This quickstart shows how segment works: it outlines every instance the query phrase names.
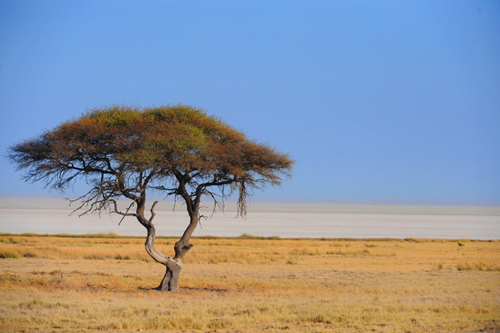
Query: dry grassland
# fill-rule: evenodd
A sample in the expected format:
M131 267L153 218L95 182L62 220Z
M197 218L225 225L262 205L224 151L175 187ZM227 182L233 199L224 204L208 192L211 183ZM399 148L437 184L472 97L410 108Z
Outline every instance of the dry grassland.
M291 240L244 237L236 238L194 238L191 242L195 245L186 258L177 294L151 290L158 285L164 273L162 266L151 261L145 252L142 238L123 238L112 235L101 235L89 237L63 237L28 235L0 235L0 330L4 332L38 331L55 332L125 331L244 332L471 332L500 330L500 242L485 242L462 240L321 240L307 239ZM171 255L174 239L158 238L157 249Z

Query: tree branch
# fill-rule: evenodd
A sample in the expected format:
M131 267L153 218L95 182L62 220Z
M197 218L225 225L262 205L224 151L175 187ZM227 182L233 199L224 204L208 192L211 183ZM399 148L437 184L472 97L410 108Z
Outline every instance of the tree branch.
M148 221L150 224L154 218L156 214L154 211L155 206L157 205L158 201L155 201L152 206L150 212L151 210L151 216L149 220Z
M107 201L110 202L112 202L114 205L114 211L112 211L112 212L122 215L122 219L120 221L118 225L122 225L121 224L125 217L130 216L136 217L137 219L137 214L133 213L128 213L130 209L131 208L132 208L135 202L132 202L128 207L125 213L118 211L117 204L115 200L113 199L111 199Z

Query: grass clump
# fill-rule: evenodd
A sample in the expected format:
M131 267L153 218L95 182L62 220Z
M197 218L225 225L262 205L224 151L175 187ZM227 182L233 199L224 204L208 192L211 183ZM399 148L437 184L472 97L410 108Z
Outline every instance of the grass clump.
M15 259L19 258L19 254L17 252L9 250L2 249L1 251L0 249L0 259Z
M456 269L459 271L479 271L492 272L496 272L500 271L500 267L498 264L486 263L485 262L473 263L465 262L467 263L460 263L456 265Z
M114 259L119 260L131 260L131 257L128 255L116 254L114 257Z
M245 233L236 238L240 239L244 239L259 240L279 240L280 238L279 236L275 236L267 237L258 236L250 235Z
M108 258L109 258L109 256L105 256L101 254L87 254L83 256L84 259L91 260L104 260Z

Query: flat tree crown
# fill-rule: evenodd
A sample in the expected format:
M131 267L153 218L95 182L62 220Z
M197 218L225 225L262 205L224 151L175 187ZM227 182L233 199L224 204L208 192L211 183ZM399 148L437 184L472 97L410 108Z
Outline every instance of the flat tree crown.
M219 118L207 115L203 110L181 104L147 108L139 108L124 106L117 106L94 109L75 119L65 122L33 139L22 142L9 148L9 158L26 172L24 179L34 181L44 180L46 184L63 190L74 178L80 177L116 175L127 176L136 173L143 173L156 180L177 179L181 175L186 176L191 183L212 185L237 184L241 186L257 187L264 184L279 185L283 177L289 177L293 162L288 155L279 153L267 145L257 143L246 138L243 133L222 122Z

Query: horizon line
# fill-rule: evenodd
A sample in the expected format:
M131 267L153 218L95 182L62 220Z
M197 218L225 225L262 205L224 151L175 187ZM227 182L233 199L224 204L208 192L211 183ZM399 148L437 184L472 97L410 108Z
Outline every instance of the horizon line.
M470 199L466 200L462 199L408 199L364 198L333 198L311 197L276 197L254 196L247 201L257 203L288 203L333 204L351 204L396 205L425 205L448 206L500 206L500 200L486 200ZM79 194L68 195L61 193L18 193L0 192L0 198L34 198L63 199L82 196ZM150 199L165 201L174 201L173 197L167 198L157 195L150 195ZM228 198L225 202L235 202L237 198Z

